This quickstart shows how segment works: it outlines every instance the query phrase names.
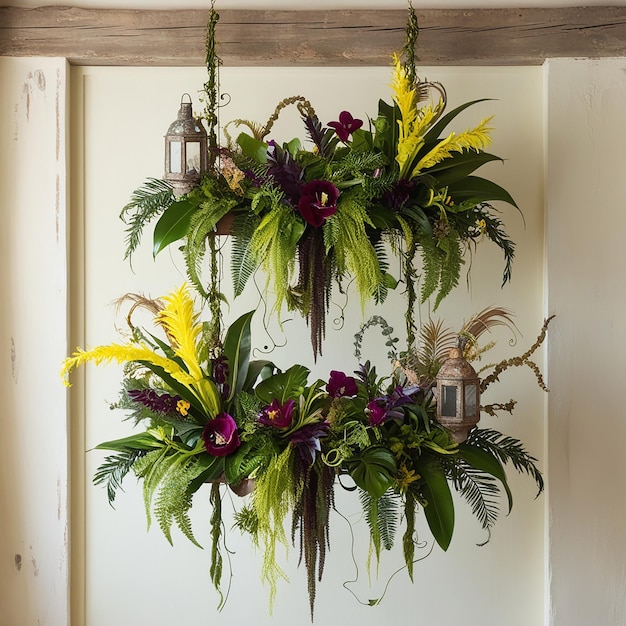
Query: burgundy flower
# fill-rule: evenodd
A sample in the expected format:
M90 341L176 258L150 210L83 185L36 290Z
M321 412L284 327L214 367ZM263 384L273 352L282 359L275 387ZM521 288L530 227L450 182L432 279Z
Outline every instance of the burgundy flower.
M322 180L314 180L301 187L301 196L298 205L298 210L306 222L315 227L321 226L327 217L329 217L337 211L337 202L339 195L339 191L332 183Z
M240 442L237 430L237 426L232 416L226 413L222 413L208 422L204 428L202 435L207 452L212 455L217 457L226 456L239 447Z
M293 418L293 409L295 404L294 400L290 399L286 403L281 405L277 399L274 399L271 404L262 411L258 418L260 423L277 428L287 428L291 426Z
M348 140L349 136L355 131L362 127L363 121L359 119L355 119L348 111L342 111L339 116L339 121L337 122L333 121L328 123L328 127L334 128L339 139L344 142Z
M388 412L387 407L387 402L386 398L376 398L376 399L369 401L366 407L366 412L369 416L370 425L375 426L381 425L385 421Z
M334 398L339 397L353 397L357 395L358 391L356 380L352 377L347 375L343 372L335 370L331 370L329 381L326 386L326 389L329 395Z

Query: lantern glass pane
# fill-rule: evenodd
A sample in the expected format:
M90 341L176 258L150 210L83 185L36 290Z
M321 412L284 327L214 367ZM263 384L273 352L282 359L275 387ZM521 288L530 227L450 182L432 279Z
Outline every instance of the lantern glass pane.
M200 172L200 141L188 141L186 144L186 174L196 174Z
M477 384L467 384L464 389L464 413L465 417L475 417L477 410Z
M441 410L441 416L448 417L456 417L457 393L457 386L442 385Z
M178 141L169 141L169 173L181 174L182 156L182 142Z

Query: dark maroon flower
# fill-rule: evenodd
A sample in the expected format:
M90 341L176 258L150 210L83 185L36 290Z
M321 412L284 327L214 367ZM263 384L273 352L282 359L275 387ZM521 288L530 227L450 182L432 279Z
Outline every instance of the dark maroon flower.
M320 438L327 436L329 429L329 423L324 421L308 424L299 429L292 434L289 439L292 444L296 446L297 451L304 462L313 463L317 454L321 449Z
M221 413L216 417L209 421L204 428L202 436L207 452L212 455L217 457L226 456L239 447L240 442L237 430L237 426L232 416L226 413Z
M293 418L293 409L295 404L294 400L291 399L281 405L278 399L274 399L271 404L262 411L258 418L260 423L277 428L287 428L291 426Z
M357 395L358 391L356 380L352 377L347 375L343 372L335 370L331 370L329 381L326 386L326 389L329 395L334 398L339 397L353 397Z
M339 121L337 122L333 121L328 123L328 127L334 128L339 139L344 142L348 140L349 136L355 131L361 128L363 121L360 119L356 119L347 111L342 111L339 116Z
M382 197L383 204L392 210L398 210L404 206L409 200L416 186L415 181L403 179L397 181L393 188L385 192Z
M152 389L136 389L127 391L128 396L134 401L142 404L155 413L170 414L176 412L177 404L179 400L181 400L180 396L174 396L166 393L160 394Z
M337 202L339 195L339 191L332 183L322 180L314 180L301 187L301 196L298 205L298 210L306 222L315 227L321 226L327 217L329 217L337 211Z
M229 370L228 361L224 355L211 360L214 380L220 392L221 397L224 399L228 398L230 391L230 387L227 382Z

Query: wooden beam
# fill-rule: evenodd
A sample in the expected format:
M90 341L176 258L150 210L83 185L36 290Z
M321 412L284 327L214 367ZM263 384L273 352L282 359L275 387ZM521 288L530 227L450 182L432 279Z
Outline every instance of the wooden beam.
M626 6L603 6L597 7L455 10L449 9L417 10L421 30L418 45L419 62L423 65L536 65L551 57L592 57L626 56ZM204 66L205 32L208 10L146 10L82 9L74 7L42 7L36 8L0 7L0 56L59 56L77 65L166 66ZM226 66L380 66L389 64L391 54L403 46L406 10L346 10L316 11L222 10L218 26L218 52Z

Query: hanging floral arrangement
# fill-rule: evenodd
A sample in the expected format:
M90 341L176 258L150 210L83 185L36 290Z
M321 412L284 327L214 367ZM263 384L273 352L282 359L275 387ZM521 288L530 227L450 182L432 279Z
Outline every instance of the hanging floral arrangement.
M500 158L486 151L491 142L490 118L483 119L473 128L457 132L449 128L459 113L481 101L468 102L446 113L447 95L442 85L417 79L414 62L414 46L418 31L416 17L410 7L406 43L402 56L393 56L390 103L380 99L378 111L366 124L348 111L338 112L337 120L322 124L309 100L299 95L283 100L265 125L236 119L223 129L228 145L217 146L215 106L218 86L216 75L219 61L215 53L215 14L209 23L207 64L211 78L205 85L211 166L192 190L176 198L168 182L151 179L136 192L121 214L128 226L127 255L134 253L146 223L156 218L153 240L155 254L181 239L189 280L201 294L211 297L201 275L202 262L211 239L226 216L234 217L231 273L235 297L241 294L251 275L261 267L274 298L274 308L278 313L284 308L301 313L309 323L314 356L321 353L333 284L343 291L347 282L353 280L362 304L371 299L382 304L389 290L401 285L407 296L406 318L410 345L414 338L414 304L434 296L434 308L458 284L464 259L481 240L489 239L502 249L504 257L503 283L510 279L514 248L491 201L500 201L517 207L510 193L495 183L474 173L482 166ZM271 138L272 127L280 112L289 104L298 107L306 137L280 144ZM391 276L389 253L401 260L401 276ZM249 132L240 132L233 141L227 128L244 126ZM421 286L416 294L419 273Z
M138 432L96 447L109 453L93 479L104 486L112 503L126 475L133 474L143 483L145 509L171 543L173 525L198 546L189 514L196 494L209 484L211 508L211 579L221 595L224 533L222 502L225 484L244 498L235 516L236 526L263 549L262 579L269 585L271 606L283 573L276 554L279 545L297 544L306 570L311 616L314 609L317 582L322 579L337 488L352 491L360 500L376 559L400 542L408 576L412 579L416 558L415 515L423 513L436 544L447 551L455 528L453 492L461 494L488 535L497 520L502 492L508 510L513 502L504 466L530 476L541 494L544 484L537 462L520 441L477 424L479 412L512 411L516 401L480 405L480 394L511 366L529 366L544 390L542 375L531 357L544 340L549 319L526 354L495 364L479 381L469 363L481 354L480 335L498 325L514 328L510 312L490 307L472 317L456 332L433 320L415 328L414 306L433 296L435 308L458 283L465 253L485 237L503 249L505 281L509 280L514 249L491 202L500 201L517 206L507 191L474 171L499 157L486 152L490 139L489 119L462 133L447 130L456 117L478 100L447 112L444 87L416 79L413 51L418 25L410 6L405 50L393 59L391 104L381 100L377 114L367 124L346 110L323 126L309 101L300 96L284 100L264 127L238 119L232 124L249 129L220 147L217 142L217 57L215 51L216 12L211 10L207 40L206 122L208 126L208 168L191 188L177 195L169 181L153 179L137 190L121 214L127 225L127 257L135 252L146 224L154 220L154 254L181 240L189 282L157 301L130 294L129 333L123 342L74 352L63 364L62 375L67 385L72 369L84 364L122 363L123 383L116 409L124 410ZM401 280L406 294L406 347L399 352L393 330L380 315L369 320L355 337L355 371L330 370L324 379L311 380L309 369L299 363L282 370L269 360L252 360L251 310L223 329L216 234L225 217L232 218L232 278L236 297L258 267L265 271L277 314L283 306L301 313L309 323L314 357L321 353L331 289L354 279L361 301L382 301ZM272 124L284 107L294 104L300 113L311 148L296 138L280 145L270 138ZM388 341L390 368L383 376L361 352L364 331L378 324ZM476 379L442 384L438 377L452 349ZM154 314L154 329L135 326L131 312L144 307ZM388 253L401 258L401 277L390 276ZM208 252L210 264L209 280L202 279L201 264ZM417 290L417 259L421 259L421 291ZM459 432L453 420L472 417Z

